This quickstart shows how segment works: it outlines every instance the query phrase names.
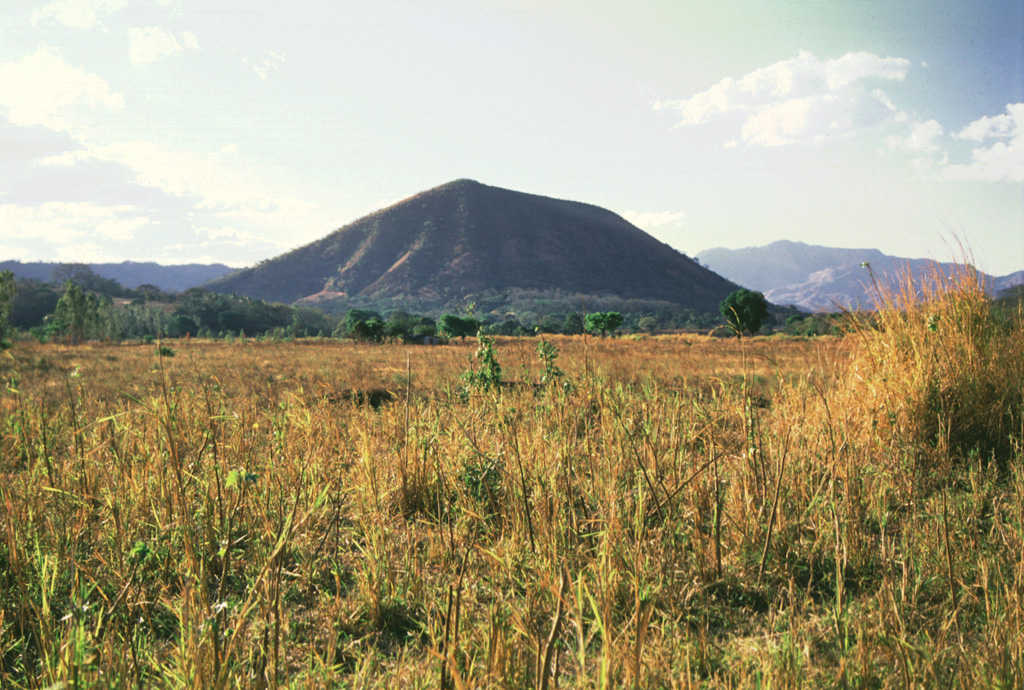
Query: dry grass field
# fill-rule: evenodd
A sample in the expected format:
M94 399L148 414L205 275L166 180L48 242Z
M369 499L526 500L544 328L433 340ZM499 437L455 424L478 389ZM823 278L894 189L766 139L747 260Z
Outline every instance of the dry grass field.
M476 341L424 348L310 340L277 343L173 341L157 345L18 345L0 361L0 687L156 687L649 688L724 687L1021 687L1024 683L1024 340L1020 324L995 324L984 297L963 280L935 285L921 300L894 295L888 308L841 339L550 338L559 353L545 379L536 339L499 339L494 350L504 384L479 375L470 386L461 374L486 367Z

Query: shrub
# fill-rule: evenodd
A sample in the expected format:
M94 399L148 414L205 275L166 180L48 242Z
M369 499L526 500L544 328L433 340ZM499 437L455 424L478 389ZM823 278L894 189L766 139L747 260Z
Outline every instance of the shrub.
M462 377L466 385L466 394L471 389L485 391L493 389L500 389L502 381L502 375L501 366L497 359L492 337L478 333L478 348L474 356L477 367L466 371Z

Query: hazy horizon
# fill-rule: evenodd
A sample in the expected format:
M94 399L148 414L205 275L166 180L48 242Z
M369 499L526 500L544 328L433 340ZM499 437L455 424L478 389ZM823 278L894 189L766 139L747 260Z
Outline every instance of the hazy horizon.
M0 260L253 264L307 243L389 204L457 178L606 207L690 256L708 248L761 246L783 239L831 247L875 248L892 256L949 260L960 241L967 244L982 271L998 276L1024 269L1024 5L1018 2L899 1L660 3L386 0L376 3L152 0L61 0L19 3L0 12Z

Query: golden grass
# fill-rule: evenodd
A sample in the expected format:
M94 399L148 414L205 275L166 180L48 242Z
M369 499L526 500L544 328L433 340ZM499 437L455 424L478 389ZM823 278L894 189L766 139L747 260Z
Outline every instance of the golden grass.
M571 386L541 386L535 339L497 339L497 352L508 387L459 396L475 342L437 347L377 346L314 340L291 343L174 341L172 358L140 345L18 346L0 369L9 386L0 401L0 684L4 687L283 687L804 687L1012 687L1024 680L1024 565L1024 471L1020 463L1020 399L1005 396L1007 446L984 446L999 462L955 461L951 416L916 435L909 433L925 365L910 355L893 369L881 353L919 318L907 310L906 325L888 311L847 339L552 338ZM1020 331L992 331L985 347L941 345L951 358L974 351L970 372L996 371L1007 390L1024 379L1019 357L989 361L1007 344L1020 344ZM390 390L375 408L352 391ZM885 404L901 410L891 427L876 421ZM942 312L940 326L971 311L955 305Z

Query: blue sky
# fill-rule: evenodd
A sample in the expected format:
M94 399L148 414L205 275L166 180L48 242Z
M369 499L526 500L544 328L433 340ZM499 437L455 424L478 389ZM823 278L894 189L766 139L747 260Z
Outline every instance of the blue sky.
M0 10L0 258L21 260L207 262L247 265L312 241L371 211L456 178L606 206L689 255L714 246L743 247L787 239L840 247L875 247L893 255L950 259L965 242L981 268L997 275L1024 269L1024 3L932 0L607 1L333 0L59 0L7 3Z

